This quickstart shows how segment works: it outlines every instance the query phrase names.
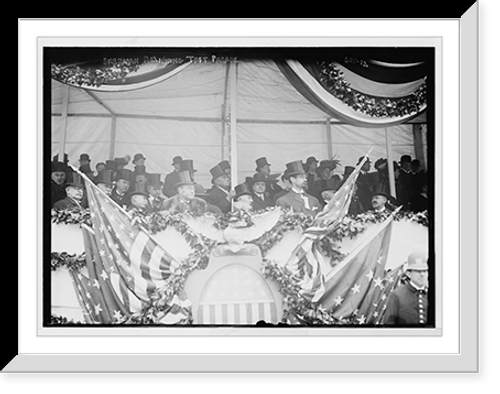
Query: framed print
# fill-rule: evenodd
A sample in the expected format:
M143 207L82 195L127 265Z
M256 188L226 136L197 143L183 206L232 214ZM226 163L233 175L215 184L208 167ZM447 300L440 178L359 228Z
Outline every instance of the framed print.
M181 28L174 20L160 33L106 35L103 20L89 21L101 35L55 34L37 20L22 21L23 41L37 44L28 66L36 70L36 113L31 115L31 130L21 127L23 140L32 149L30 173L37 187L36 210L24 209L21 219L32 224L22 235L35 237L36 250L23 249L20 261L19 347L17 355L3 370L9 372L472 372L477 371L477 279L477 215L463 206L476 207L477 155L477 87L472 77L477 75L477 6L475 2L461 17L448 19L368 20L183 20L182 24L248 23L241 34L187 35L170 34L168 29ZM246 30L253 22L269 32L271 22L284 28L283 35L254 36ZM320 23L314 36L293 35L292 24ZM116 19L118 33L127 25ZM462 163L465 146L468 160Z

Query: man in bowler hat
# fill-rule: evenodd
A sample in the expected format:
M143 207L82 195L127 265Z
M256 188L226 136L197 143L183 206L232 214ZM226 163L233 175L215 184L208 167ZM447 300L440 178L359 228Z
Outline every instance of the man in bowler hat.
M62 200L58 201L54 204L53 208L59 210L77 210L79 211L85 208L83 201L84 197L84 182L80 174L76 172L72 172L67 174L68 178L65 184L66 197Z
M234 191L231 191L231 182L229 177L225 171L218 165L217 165L210 170L212 177L211 181L213 185L211 189L209 190L207 198L207 202L220 208L221 212L225 214L231 211L231 201L234 195Z
M295 212L303 213L307 215L314 216L319 212L321 206L319 200L315 197L304 192L305 183L307 182L306 173L303 167L302 161L295 161L286 164L285 177L291 182L291 190L283 196L277 199L276 205L286 209L291 209Z
M163 190L163 194L167 197L173 197L177 192L174 187L177 177L176 179L176 174L180 169L180 165L183 160L181 156L175 156L172 161L173 171L166 175L164 182L162 192Z
M175 180L173 186L178 193L165 201L161 210L174 214L188 212L194 215L201 215L207 211L207 203L202 199L195 196L195 185L188 170L183 170L176 173Z
M427 258L424 254L417 252L413 252L407 257L405 274L409 277L409 281L404 285L400 286L390 294L387 302L387 306L384 317L384 324L390 326L423 326L427 324L428 318L428 267Z

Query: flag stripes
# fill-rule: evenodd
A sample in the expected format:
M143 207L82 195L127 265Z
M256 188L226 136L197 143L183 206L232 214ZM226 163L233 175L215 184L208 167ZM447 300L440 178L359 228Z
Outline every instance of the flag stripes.
M257 302L226 303L200 303L198 311L198 320L199 324L221 324L252 325L261 320L268 322L277 322L277 311L275 301L269 301Z

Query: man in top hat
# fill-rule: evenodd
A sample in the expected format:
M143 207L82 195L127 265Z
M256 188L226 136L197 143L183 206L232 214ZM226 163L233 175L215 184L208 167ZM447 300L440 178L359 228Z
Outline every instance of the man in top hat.
M250 185L246 183L243 183L236 186L235 189L234 203L233 206L235 210L240 210L248 212L254 210L258 210L254 208L254 195L252 189Z
M224 160L218 163L218 165L225 171L227 175L231 176L231 168L230 164L228 160Z
M82 178L80 174L76 172L71 172L67 174L68 179L65 184L66 197L61 200L56 202L53 206L54 209L61 210L81 210L85 208L83 200L84 198L84 183Z
M113 188L113 185L114 171L109 169L105 169L100 171L94 179L94 181L97 187L105 193L106 195L111 196L111 192Z
M66 176L68 171L68 167L64 163L57 161L52 161L51 164L51 207L58 201L63 200L66 196L66 192L64 186L66 180Z
M146 182L139 182L134 185L134 189L128 191L128 195L129 203L127 209L132 212L138 212L145 213L152 212L152 208L149 203L148 194L146 190Z
M130 190L135 189L135 185L139 183L146 184L148 179L148 175L146 171L146 166L142 165L136 165L133 172L132 173L132 180Z
M209 190L207 198L207 202L220 208L221 212L225 214L231 211L231 201L234 195L234 191L231 191L231 182L229 177L223 169L218 165L217 165L210 170L212 177L211 181L213 185L211 189Z
M189 171L191 178L191 179L194 183L195 189L195 193L201 195L205 193L205 191L202 185L201 185L195 181L195 173L198 171L194 168L194 164L193 160L189 159L185 159L180 163L179 168L180 171Z
M405 274L410 278L406 284L399 287L391 293L388 299L384 320L384 325L403 326L422 326L427 324L428 318L428 269L427 258L424 254L417 252L413 252L407 257Z
M304 192L304 186L307 181L306 177L306 173L303 167L302 161L295 161L286 164L285 178L289 180L291 185L291 188L288 193L277 199L276 205L286 209L291 209L295 212L299 212L308 215L315 216L319 211L321 206L319 200L315 197Z
M268 162L266 157L263 157L256 159L256 172L264 175L266 179L267 184L266 185L266 189L269 193L269 196L274 200L274 195L282 190L282 189L278 184L276 180L271 175L271 164Z
M148 195L149 204L153 213L161 210L164 202L166 198L162 193L161 174L157 173L150 173L147 180L146 187Z
M371 175L370 171L371 167L371 162L368 156L362 167L357 178L357 195L359 200L362 205L364 210L367 211L371 209L371 197L376 188L377 179L376 174ZM356 165L360 164L365 157L366 156L359 157Z
M127 208L129 201L129 197L128 192L130 188L132 181L132 171L128 169L122 169L117 171L115 177L115 184L110 196L112 200L122 207Z
M251 187L253 199L253 208L255 211L259 211L275 205L274 200L270 196L268 191L266 191L266 177L260 173L256 173L252 179L249 184Z
M169 198L174 196L177 192L174 187L173 187L175 183L177 178L176 174L180 169L180 165L183 160L181 156L175 156L172 161L173 171L166 175L164 181L162 190L164 195Z
M188 170L184 170L176 173L175 183L173 185L177 192L177 194L167 199L164 203L162 209L173 214L188 212L194 215L201 215L207 211L207 203L202 199L195 196L195 185Z
M399 166L399 173L396 182L398 203L403 206L403 210L408 210L408 211L413 209L412 204L418 194L416 185L417 183L417 179L411 168L411 162L412 160L410 155L402 155L400 159Z

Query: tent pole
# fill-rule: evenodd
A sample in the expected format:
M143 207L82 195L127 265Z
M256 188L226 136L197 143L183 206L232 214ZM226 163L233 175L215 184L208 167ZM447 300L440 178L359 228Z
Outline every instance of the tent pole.
M393 163L392 144L389 135L389 129L385 128L386 143L387 155L387 160L389 180L390 190L390 194L396 199L397 199L395 179L394 168Z
M237 181L237 130L236 126L237 122L236 103L237 87L237 61L231 61L230 73L231 81L230 109L230 152L231 174L232 185L233 189L238 182Z
M332 139L331 126L331 122L330 118L327 118L326 121L325 126L326 124L326 130L327 150L327 157L330 159L334 158L333 157Z
M113 114L112 119L111 125L110 140L110 144L109 159L112 160L114 159L115 153L116 132L116 126L117 118Z
M66 141L67 133L67 125L69 105L70 88L69 84L65 86L63 101L62 110L62 118L60 130L59 150L58 159L59 161L64 162L64 157Z

